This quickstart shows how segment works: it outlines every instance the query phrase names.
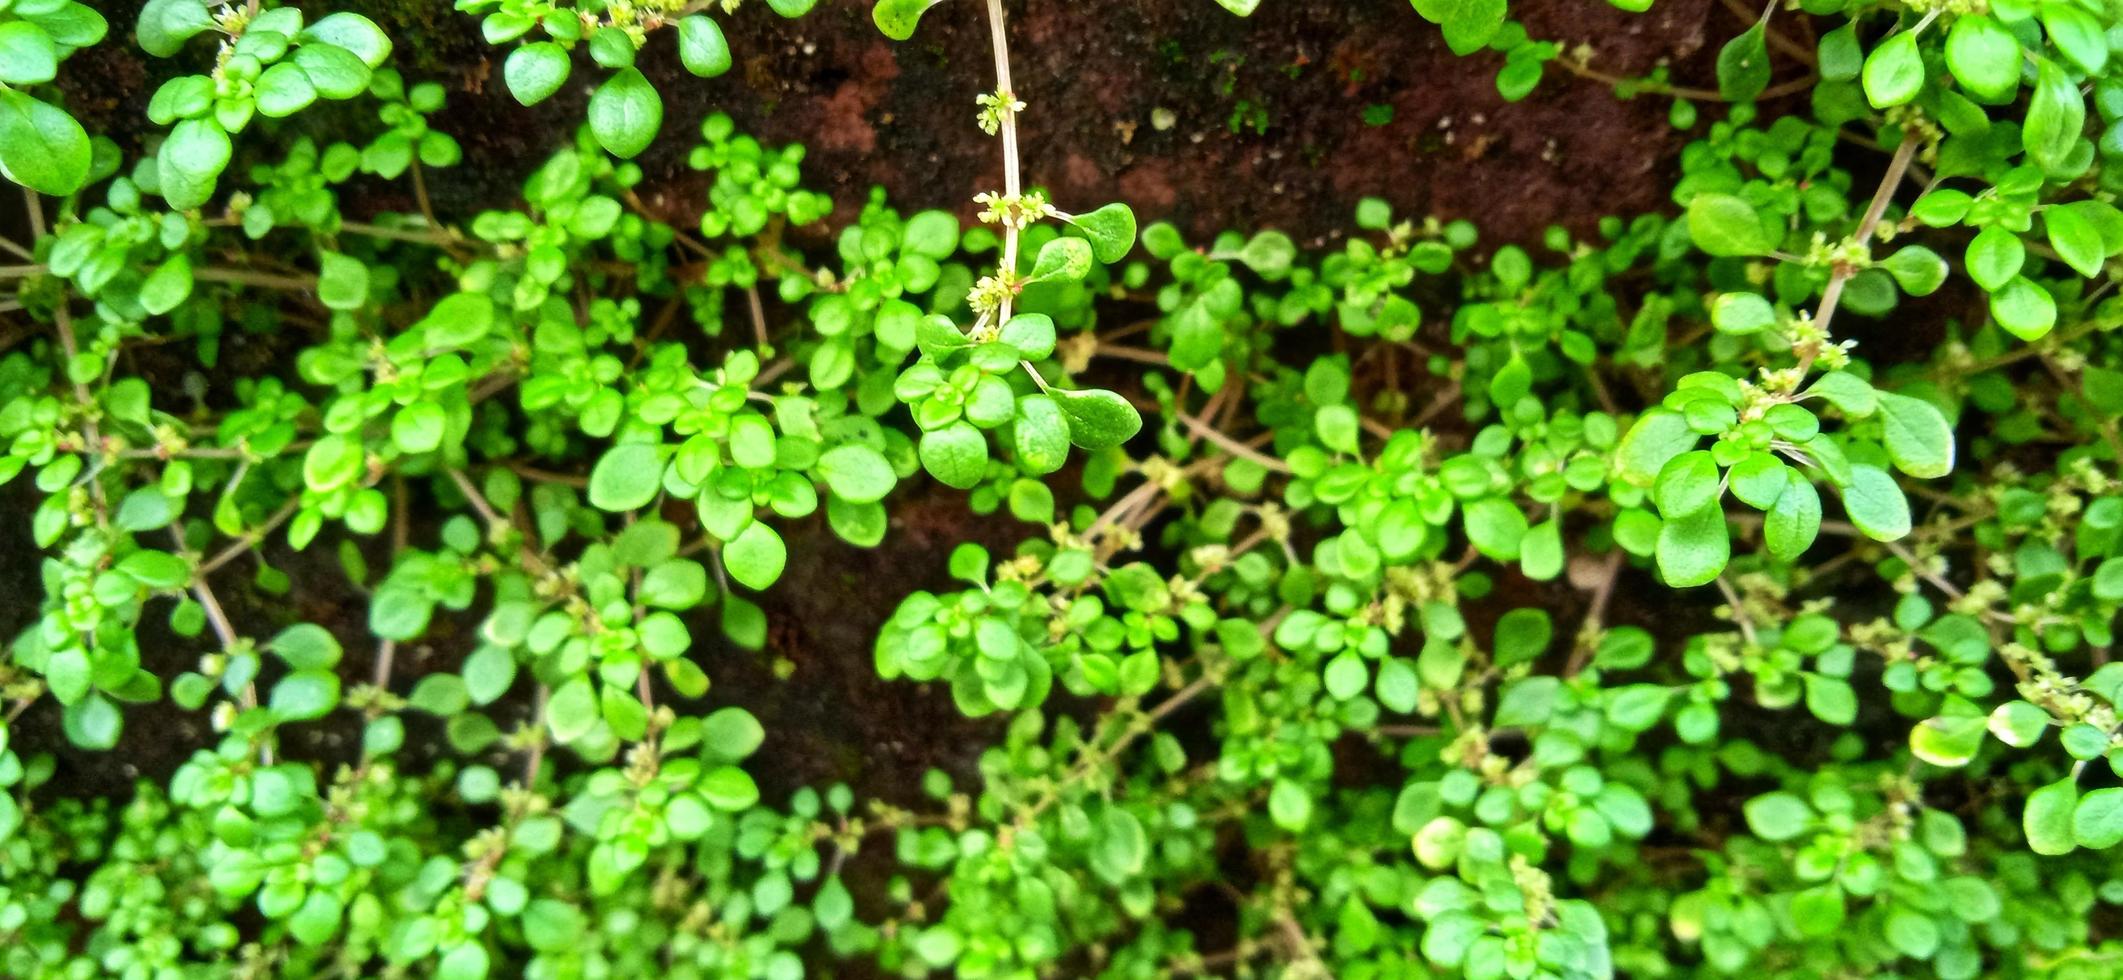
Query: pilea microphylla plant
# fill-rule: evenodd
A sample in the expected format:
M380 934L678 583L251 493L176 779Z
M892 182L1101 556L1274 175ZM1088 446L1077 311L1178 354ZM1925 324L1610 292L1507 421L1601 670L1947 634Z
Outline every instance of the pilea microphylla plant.
M0 0L0 170L20 188L27 239L5 239L0 462L37 551L29 621L0 660L0 973L8 976L1057 977L2122 976L2123 664L2109 662L2123 586L2123 303L2113 293L2123 238L2123 12L2097 2L1773 3L1717 53L1715 88L1602 72L1597 48L1533 38L1500 0L1416 0L1408 22L1462 53L1499 52L1498 92L1517 101L1555 70L1665 105L1688 143L1666 208L1520 247L1365 199L1339 249L1320 254L1269 228L1195 241L1116 202L1050 197L1021 166L1018 118L1039 110L1040 79L1012 79L1005 4L984 2L994 88L967 95L967 121L997 139L1002 178L965 212L898 212L879 192L843 227L804 179L802 146L767 147L720 114L678 120L636 59L667 47L698 77L732 68L722 23L767 14L737 0L465 0L518 102L587 92L580 132L558 135L506 207L438 214L424 176L460 163L438 83L401 76L396 41L367 16L321 4L147 0L129 38L75 0ZM1016 547L951 550L947 591L911 591L875 628L874 671L997 724L975 770L931 773L902 800L864 799L839 783L762 795L779 732L717 686L718 662L768 645L762 595L815 556L787 544L808 523L860 548L893 548L896 505L926 491L1012 521ZM128 43L157 59L143 148L88 133L66 107L71 55ZM644 205L637 154L678 141L707 190L682 228ZM80 773L194 732L180 765L91 792ZM357 182L403 186L409 212L348 215L340 195ZM869 13L887 38L914 38L930 0L880 0Z

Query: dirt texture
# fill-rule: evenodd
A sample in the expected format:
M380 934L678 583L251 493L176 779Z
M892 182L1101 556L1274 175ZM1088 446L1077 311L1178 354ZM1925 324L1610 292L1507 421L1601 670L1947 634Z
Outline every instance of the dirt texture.
M1385 197L1402 216L1473 219L1487 245L1535 241L1553 223L1587 234L1600 217L1663 210L1684 135L1668 124L1669 98L1618 99L1607 86L1552 69L1527 100L1507 104L1494 87L1500 54L1457 58L1403 0L1270 0L1250 19L1235 18L1208 0L1014 0L1008 4L1016 86L1029 105L1023 121L1024 177L1069 211L1125 200L1143 220L1171 219L1195 241L1227 229L1282 228L1308 247L1332 246L1363 196ZM1001 185L997 143L976 128L974 95L994 87L983 6L961 1L932 9L914 41L898 45L877 34L865 2L830 0L799 21L783 20L757 1L722 19L738 64L727 76L703 82L681 70L669 34L656 37L641 63L667 99L663 134L643 159L641 197L675 224L690 225L705 199L706 177L684 166L699 120L720 109L768 144L805 143L807 185L831 193L839 209L827 227L843 226L877 185L902 209L943 207L971 218L973 194ZM912 588L945 587L945 555L960 540L1006 549L1021 528L966 512L962 495L934 490L904 495L885 546L871 552L841 544L816 519L789 530L792 564L763 602L771 622L767 651L735 649L704 611L692 625L714 685L705 703L746 705L776 734L759 769L771 799L799 785L850 780L859 794L907 803L930 766L969 776L996 725L962 719L945 692L877 679L870 648L878 626ZM433 122L464 145L464 164L427 175L438 212L458 218L517 201L521 180L578 126L599 71L582 58L568 89L536 108L517 105L499 79L502 52L481 40L477 21L439 0L343 0L333 6L368 13L394 36L407 81L442 81L450 101ZM1593 44L1592 63L1623 77L1669 65L1678 84L1708 84L1716 42L1745 25L1714 0L1667 0L1643 16L1580 0L1519 0L1511 9L1535 37ZM327 624L346 644L348 683L367 680L374 655L362 595L339 573L330 540L301 555L273 548L267 558L293 578L292 603L243 588L252 560L217 581L240 632L263 636L298 618ZM24 748L57 750L65 793L112 793L138 777L159 778L211 738L201 719L163 704L129 708L123 766L66 751L50 704L37 706L19 730ZM70 102L88 126L138 153L157 137L144 112L156 80L205 65L212 52L196 44L173 64L149 62L133 45L109 42L69 63ZM423 672L447 668L469 647L471 623L438 618L435 634L398 652L393 686L403 694ZM19 597L38 587L26 493L0 496L5 579ZM189 667L201 644L169 635L158 607L143 621L147 663L165 677ZM350 216L414 209L408 186L359 183L343 200ZM316 727L313 743L288 747L313 759L351 756L358 734L351 725ZM1511 581L1504 588L1559 611L1583 605L1576 590ZM0 608L0 628L13 636L34 609L25 601ZM231 357L261 371L277 356L262 344ZM130 35L134 9L111 9L113 35ZM507 729L528 707L504 704L494 714ZM1616 619L1653 618L1624 598ZM436 529L425 526L412 543L432 547Z
M1602 215L1660 210L1682 137L1667 124L1668 97L1616 98L1609 87L1552 68L1527 100L1507 104L1495 89L1498 53L1456 57L1403 0L1272 0L1244 20L1205 0L1027 0L1008 3L1015 86L1029 104L1022 121L1025 180L1049 188L1064 211L1123 199L1145 218L1171 219L1195 239L1228 229L1280 228L1313 245L1339 236L1361 196L1383 196L1403 215L1474 219L1490 242L1532 241L1555 222L1585 233ZM719 109L766 142L808 146L807 179L851 214L877 185L904 208L948 207L970 216L972 195L1001 184L997 144L976 129L974 95L994 88L983 5L956 1L932 9L912 42L894 43L877 33L861 0L827 0L802 19L784 20L756 1L722 18L737 67L713 81L685 74L667 33L653 38L640 63L667 99L663 135L641 161L648 178L642 196L682 225L696 216L706 181L683 164L699 120ZM602 71L582 59L566 90L536 108L517 105L499 79L503 50L485 44L475 19L434 0L353 0L335 5L368 13L399 40L398 64L410 81L442 81L451 99L435 123L464 143L465 165L430 176L439 209L449 213L512 201L523 176L568 136ZM1717 41L1745 26L1714 0L1671 0L1640 16L1580 0L1526 0L1511 7L1534 37L1588 46L1594 66L1625 77L1668 65L1680 83L1708 81ZM88 124L137 147L153 86L172 66L146 62L137 49L111 43L81 54L68 74L83 81L73 102ZM409 208L400 188L377 186L355 203L355 211ZM114 33L131 31L131 10L110 11ZM210 54L188 50L180 65Z

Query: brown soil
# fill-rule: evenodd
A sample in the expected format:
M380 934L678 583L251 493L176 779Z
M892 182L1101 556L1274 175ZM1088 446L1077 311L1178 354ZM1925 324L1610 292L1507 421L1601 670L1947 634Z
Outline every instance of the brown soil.
M1489 244L1534 241L1553 223L1583 234L1603 215L1661 210L1684 135L1669 127L1667 98L1617 99L1607 87L1552 70L1528 100L1507 104L1494 89L1500 55L1455 58L1403 0L1270 0L1252 19L1233 18L1208 0L1012 2L1013 74L1030 105L1024 127L1026 177L1070 211L1126 200L1143 220L1171 219L1197 241L1225 229L1282 228L1313 247L1342 235L1359 197L1381 195L1402 215L1473 219ZM683 165L698 120L720 108L766 142L807 144L806 181L837 200L836 228L880 185L901 208L946 207L970 216L972 195L1000 183L996 144L975 128L973 95L993 86L984 17L975 2L935 7L913 42L895 45L876 33L866 3L833 2L791 22L755 2L724 22L739 66L712 82L686 76L663 37L642 61L667 98L664 135L644 159L642 197L679 225L689 224L704 198L704 178ZM749 706L775 734L762 773L770 792L844 778L864 794L906 801L929 766L968 775L995 726L961 720L945 692L877 680L869 652L876 628L911 588L942 586L944 555L961 539L1007 547L1019 528L966 513L959 494L927 492L896 503L893 533L876 552L842 545L816 520L789 532L795 562L764 601L773 627L765 654L725 644L709 612L693 625L715 686L707 701ZM515 202L521 180L578 122L596 71L581 67L568 90L535 109L518 106L499 81L500 57L480 39L476 21L438 2L350 0L396 36L408 81L442 80L451 96L436 124L465 145L465 164L428 177L438 210L454 216ZM1707 84L1715 42L1739 28L1713 0L1672 0L1639 17L1578 0L1523 0L1512 7L1536 37L1598 42L1594 63L1625 76L1670 63L1679 82ZM328 624L348 647L348 680L366 678L371 654L360 594L343 585L325 541L303 556L274 555L295 578L297 602L224 594L241 629L264 635L295 616ZM151 134L144 106L172 65L147 63L135 48L113 42L70 64L71 102L87 123L136 151ZM124 772L97 771L98 759L69 760L60 781L67 792L105 792L172 767L208 737L197 719L164 706L130 709ZM9 496L0 542L17 596L36 588L25 497ZM449 663L460 644L441 634L400 654L397 688ZM403 186L358 185L346 201L352 215L413 208ZM148 627L149 663L181 671L199 647ZM1584 598L1565 587L1510 584L1516 603L1576 609ZM30 748L56 748L56 714L47 704L29 713L22 740ZM344 732L320 732L308 752L330 758L350 750ZM32 610L21 601L0 611L10 636ZM113 35L130 34L132 9L113 9ZM775 659L794 669L777 680Z
M1013 75L1030 106L1024 118L1025 174L1069 211L1124 199L1146 218L1172 219L1196 239L1227 229L1283 228L1305 242L1326 243L1345 229L1359 197L1383 196L1403 215L1474 219L1491 241L1531 241L1554 222L1584 233L1601 216L1659 210L1681 137L1667 125L1667 98L1617 99L1607 87L1552 69L1530 98L1512 105L1495 92L1500 54L1456 58L1402 0L1271 0L1249 19L1234 18L1207 0L1059 2L1012 3ZM666 95L665 134L641 162L649 176L643 195L683 225L698 211L703 180L683 166L693 127L718 108L765 141L808 145L807 179L851 210L877 185L904 207L969 209L971 196L1000 183L996 144L975 128L973 95L993 87L984 14L978 3L941 4L926 16L914 41L897 45L877 34L865 3L836 1L791 22L755 2L723 21L739 65L724 77L704 81L683 73L666 37L649 46L641 63ZM357 0L341 5L368 13L399 39L399 62L410 80L441 80L451 93L438 125L464 142L466 164L431 178L440 207L451 212L512 201L521 178L577 123L598 70L580 67L565 92L534 109L518 106L500 83L497 51L480 40L476 20L439 3ZM1512 5L1533 36L1595 45L1594 64L1623 76L1670 64L1682 81L1707 81L1715 42L1738 28L1732 14L1710 0L1675 0L1641 16L1575 0L1533 0ZM76 104L92 127L123 136L140 134L146 102L169 65L144 64L137 50L109 44L80 56ZM404 209L400 190L376 188L356 208ZM114 33L131 31L130 11L110 11ZM1373 126L1365 114L1391 108L1391 122Z

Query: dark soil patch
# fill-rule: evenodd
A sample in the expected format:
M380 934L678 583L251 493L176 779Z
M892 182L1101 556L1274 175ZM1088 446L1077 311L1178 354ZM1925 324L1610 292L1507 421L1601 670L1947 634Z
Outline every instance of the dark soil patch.
M1474 219L1489 242L1532 242L1554 222L1586 234L1600 216L1663 209L1671 161L1684 139L1667 125L1667 98L1617 99L1607 87L1552 69L1529 99L1507 104L1495 90L1500 54L1456 58L1402 0L1281 0L1242 20L1207 2L1145 4L1105 1L1011 4L1014 76L1029 104L1023 128L1026 180L1049 188L1066 211L1124 199L1146 218L1170 218L1196 240L1226 229L1282 228L1307 243L1326 243L1346 230L1359 197L1384 196L1403 215ZM975 128L973 96L994 86L981 5L944 4L929 13L914 41L896 45L876 33L866 3L825 3L801 20L785 21L758 4L723 19L738 66L714 81L685 75L666 35L648 47L641 65L667 96L663 137L641 161L648 178L641 195L683 225L697 213L705 185L683 162L699 120L720 109L767 143L805 142L809 180L851 211L878 185L904 208L944 207L971 216L970 197L1001 183L997 144ZM600 71L582 61L568 88L537 108L518 106L499 79L502 51L480 39L477 20L439 3L353 0L395 37L408 81L439 80L451 95L436 124L464 143L466 163L430 179L439 209L453 215L514 200L522 177L571 134ZM1643 16L1567 0L1513 4L1535 37L1596 45L1595 64L1623 76L1670 64L1682 81L1705 82L1716 42L1740 25L1713 0L1674 0ZM172 68L115 43L82 54L72 98L88 123L138 148L152 84ZM348 211L410 210L403 188L372 186ZM134 11L110 10L113 35L130 34Z
M1662 210L1682 135L1667 123L1668 98L1616 99L1608 87L1553 70L1528 100L1507 104L1494 88L1500 55L1456 58L1402 0L1278 0L1246 20L1206 3L1041 2L1012 4L1013 71L1030 105L1024 124L1026 178L1071 211L1123 199L1145 220L1173 219L1196 241L1225 229L1282 228L1314 248L1343 235L1358 198L1381 195L1402 215L1473 219L1489 244L1534 241L1553 223L1587 235L1600 216ZM1000 184L998 145L975 127L973 95L993 86L983 11L976 3L936 7L913 43L895 45L877 34L864 3L831 3L794 22L753 4L724 22L739 65L712 82L684 75L665 35L644 54L643 67L667 94L663 137L643 159L642 197L676 224L689 224L704 198L705 180L683 164L699 120L720 109L767 143L807 143L807 180L839 201L838 228L878 185L903 209L945 207L970 218L972 195ZM796 786L846 779L864 796L909 801L927 767L969 776L996 723L961 719L946 692L878 680L870 656L876 629L911 589L944 586L944 558L958 541L979 540L1001 551L1023 534L1009 519L971 516L957 494L923 491L895 505L893 534L875 551L847 547L815 519L787 532L796 560L764 602L772 625L767 652L744 651L722 641L711 610L693 624L713 686L708 703L746 705L773 731L760 772L772 798ZM538 108L518 106L499 81L500 52L480 39L477 20L434 2L351 0L397 38L407 80L443 82L450 104L435 122L465 146L464 164L428 177L438 211L457 219L517 201L522 178L570 136L599 72L583 62L569 88ZM1596 64L1624 76L1671 64L1679 81L1705 83L1716 43L1738 26L1713 0L1674 0L1641 17L1571 0L1529 0L1512 8L1537 37L1597 43ZM262 636L297 618L326 624L346 643L348 681L366 679L374 654L361 591L345 583L327 540L299 556L276 549L271 559L294 578L292 602L244 589L250 558L216 580L241 630ZM169 63L151 62L129 44L107 43L70 64L71 102L89 125L137 153L156 137L144 114L156 80L211 57L201 44ZM163 705L130 709L122 770L62 753L62 791L121 793L134 775L161 777L211 737L201 720ZM448 668L470 646L469 622L438 619L436 634L399 652L394 687L404 692L423 671ZM0 539L17 596L37 589L26 494L11 489ZM186 668L206 643L168 635L163 604L149 611L141 640L164 677ZM1584 601L1573 589L1510 581L1494 606L1539 605L1556 610L1560 634ZM231 338L212 383L277 370L278 351ZM405 182L355 185L344 203L350 216L414 208ZM356 731L327 725L289 751L314 758L346 758ZM56 711L42 705L19 728L24 747L57 748ZM349 111L305 118L321 137L372 130L374 122ZM20 629L33 609L26 600L0 610L0 628ZM108 9L114 37L130 36L135 9ZM1625 621L1654 622L1665 612L1639 609ZM415 543L432 542L434 529L416 522ZM506 728L522 706L497 710Z

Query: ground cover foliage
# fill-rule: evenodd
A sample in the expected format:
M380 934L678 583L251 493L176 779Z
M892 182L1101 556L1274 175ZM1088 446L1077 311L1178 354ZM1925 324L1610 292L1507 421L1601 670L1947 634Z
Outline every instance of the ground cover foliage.
M1256 227L1195 241L1124 200L1055 200L1021 166L1019 115L1051 110L1009 64L1017 5L985 0L991 89L937 92L994 139L1002 181L965 213L897 210L881 191L842 215L806 182L803 147L762 145L722 114L677 119L638 59L670 55L702 79L731 71L730 18L805 16L812 0L455 0L493 47L497 82L525 106L582 90L588 102L506 207L438 214L425 176L461 164L440 84L399 73L396 40L368 16L327 5L148 0L127 37L75 0L0 0L0 169L20 189L28 237L1 240L0 462L37 555L32 621L0 658L0 972L13 976L1103 976L1108 977L2117 976L2123 665L2109 662L2123 586L2123 301L2116 296L2123 14L2097 0L1774 3L1720 48L1713 80L1612 76L1594 46L1532 37L1502 0L1415 0L1407 23L1492 66L1504 99L1567 83L1664 103L1689 140L1666 208L1515 246L1368 198L1329 251ZM813 562L802 528L889 550L915 493L951 493L1011 544L958 543L944 589L902 590L866 648L829 652L894 684L924 685L983 728L900 732L909 741L989 733L971 771L935 770L894 800L833 783L767 793L779 729L717 679L775 629L761 600ZM160 61L139 153L84 129L67 107L73 54L127 44ZM638 155L678 141L711 190L675 225L644 204ZM92 792L81 773L192 730L175 771ZM917 44L931 0L879 0L870 13L884 37ZM402 186L405 211L348 215L350 187ZM1217 0L1237 16L1275 17L1275 1ZM356 596L353 618L320 616L321 596Z

